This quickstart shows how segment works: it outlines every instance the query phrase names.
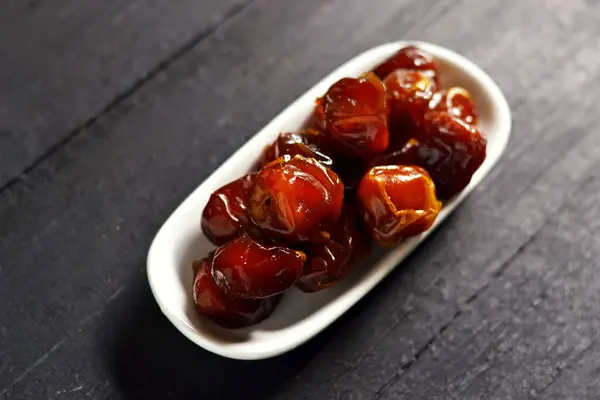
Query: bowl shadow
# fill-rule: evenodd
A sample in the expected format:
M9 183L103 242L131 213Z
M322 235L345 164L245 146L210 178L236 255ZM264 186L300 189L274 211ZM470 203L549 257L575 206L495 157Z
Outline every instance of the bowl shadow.
M446 230L440 229L425 241L424 252L414 252L385 279L378 286L379 290L373 290L326 329L301 346L282 355L260 361L242 361L225 358L206 351L189 340L163 315L154 298L143 273L135 273L125 285L126 289L106 308L100 319L96 334L95 345L106 370L125 399L186 399L190 398L213 399L265 399L275 397L316 357L333 341L340 337L355 335L354 329L348 329L362 314L371 312L370 308L385 300L386 294L396 290L398 282L416 273L422 258L427 254L436 237L447 235ZM360 279L359 273L354 279ZM343 340L353 340L347 337Z
M161 312L155 301L143 275L137 273L122 294L115 299L102 315L96 335L96 347L106 369L125 399L183 399L192 398L215 399L265 399L274 394L280 386L295 376L326 344L333 333L339 329L339 324L303 346L284 355L261 361L238 361L215 355L194 344L180 333Z

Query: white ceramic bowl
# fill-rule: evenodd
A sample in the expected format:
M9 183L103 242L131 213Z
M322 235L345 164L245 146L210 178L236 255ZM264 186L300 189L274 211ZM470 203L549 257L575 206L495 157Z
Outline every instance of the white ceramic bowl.
M451 213L496 164L508 141L511 127L511 115L506 99L494 81L482 70L464 57L447 49L429 43L401 41L378 46L363 53L341 66L303 95L276 117L233 155L191 194L173 213L158 232L150 248L147 263L147 272L152 291L162 311L177 328L192 341L209 351L227 357L246 360L268 358L288 351L307 341L329 325L370 291L393 269L434 229ZM479 112L479 126L487 138L487 158L473 177L468 187L444 207L432 228L423 234L406 241L392 250L377 250L346 279L332 288L308 295L293 288L286 294L273 315L261 323L251 327L234 330L223 329L197 314L193 304L191 260L204 257L214 247L204 236L200 228L200 216L211 193L221 186L243 175L259 156L263 148L274 140L280 132L299 130L313 111L315 99L325 93L332 84L344 77L356 77L374 67L408 44L413 44L431 53L439 66L442 87L459 86L466 88L472 95Z

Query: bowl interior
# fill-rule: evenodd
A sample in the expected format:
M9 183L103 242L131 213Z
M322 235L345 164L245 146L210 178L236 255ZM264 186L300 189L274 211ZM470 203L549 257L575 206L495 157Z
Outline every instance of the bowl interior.
M312 112L315 98L323 94L332 83L345 76L357 76L377 65L408 42L400 42L379 46L360 55L335 71L293 103L237 152L186 199L167 221L156 236L148 256L148 275L153 292L162 310L181 332L202 347L221 355L243 359L263 358L281 353L299 345L327 326L363 296L406 256L428 233L407 241L394 250L376 249L349 277L332 288L314 294L305 294L295 289L289 290L271 317L256 326L234 330L224 329L201 317L195 312L192 294L192 260L203 257L215 247L203 236L199 226L200 215L211 193L222 185L244 175L245 169L241 166L251 167L264 147L282 131L293 131L301 128ZM453 208L481 179L497 160L505 146L510 128L510 115L504 99L498 88L488 76L467 60L450 51L431 44L416 43L433 54L439 64L442 87L461 86L471 93L477 106L480 118L479 127L488 139L488 157L465 192L443 209L437 226Z

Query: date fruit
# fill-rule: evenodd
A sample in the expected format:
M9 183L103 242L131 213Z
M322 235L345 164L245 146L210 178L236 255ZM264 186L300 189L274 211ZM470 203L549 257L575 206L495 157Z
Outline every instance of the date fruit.
M306 250L307 258L302 275L295 285L304 292L315 292L330 287L347 276L358 262L368 254L369 250L368 242L361 234L356 223L356 216L350 207L345 207L344 211L332 233L331 240L323 244L311 244Z
M325 95L317 100L317 115L322 127L326 132L338 151L347 156L360 157L366 157L383 152L389 144L389 135L387 123L388 111L385 86L374 74L370 73L357 79L351 78L343 78L330 87Z
M198 313L206 316L219 325L229 328L239 328L255 324L267 318L272 312L280 300L280 296L276 296L263 299L240 299L229 296L222 292L215 283L211 275L212 263L212 256L193 262L194 274L194 300Z
M228 184L220 188L211 195L202 213L201 224L202 229L207 238L216 245L221 245L237 237L251 226L251 222L248 215L247 205L249 193L254 184L256 173L251 173Z
M398 69L427 70L431 71L437 75L438 68L437 67L433 60L433 56L427 52L414 46L408 46L403 48L386 61L375 68L373 72L381 79L385 79L388 75Z
M280 246L264 245L256 241L246 234L218 248L215 253L212 266L212 276L216 284L225 293L236 298L255 299L269 297L283 292L293 285L301 274L306 257L303 252Z
M429 109L437 111L447 111L452 116L462 120L468 124L473 125L477 125L477 112L476 107L469 92L465 89L458 87L454 87L449 89L440 91L434 94L429 104Z
M459 192L468 185L472 176L486 158L486 141L477 129L461 120L452 116L448 112L430 111L425 116L425 136L418 145L418 160L417 164L426 169L434 181L436 186L438 196L442 199L448 199Z
M424 232L432 225L441 208L441 202L437 200L433 181L425 170L416 166L407 166L389 165L375 167L369 170L359 185L358 194L358 199L363 220L369 229L371 235L380 245L389 246L397 244L403 239Z
M389 124L390 128L391 141L396 142L406 141L416 134L418 139L424 113L428 110L431 99L437 88L433 75L428 71L422 71L402 69L398 69L388 75L384 81L387 91L390 110L390 120Z
M282 157L264 166L257 175L255 184L250 197L250 214L253 221L264 233L294 242L305 241L325 241L329 239L329 234L325 228L338 219L342 209L344 193L344 187L337 174L314 159L297 155L290 159L289 156Z
M332 167L333 161L331 157L325 154L322 144L326 141L323 133L313 129L307 129L297 133L291 132L281 133L275 141L265 149L258 163L258 169L280 157L287 155L291 157L298 155L314 159L320 163L328 167Z

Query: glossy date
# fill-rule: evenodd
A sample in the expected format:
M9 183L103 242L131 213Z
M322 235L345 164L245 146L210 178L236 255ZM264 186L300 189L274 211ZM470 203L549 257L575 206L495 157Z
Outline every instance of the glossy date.
M257 174L255 184L250 195L250 215L255 224L265 233L293 242L312 241L321 242L329 239L328 227L338 219L342 209L344 193L344 187L337 174L314 159L297 155L292 158L282 157L264 166Z
M210 197L202 213L201 224L202 229L207 238L217 245L222 245L235 238L245 231L251 228L251 223L248 213L247 206L249 193L254 184L256 175L257 174L251 173L228 184L215 191Z
M388 75L396 70L401 69L427 71L431 71L436 77L438 69L433 59L433 56L425 51L414 46L408 46L401 49L389 59L375 68L373 72L381 79L385 79Z
M343 279L353 270L354 266L369 253L369 241L362 235L357 224L357 216L352 207L346 207L340 219L332 231L331 240L321 244L312 244L305 249L307 260L304 266L303 273L295 285L304 292L315 292L329 287Z
M386 90L382 82L373 74L367 74L357 79L351 78L345 78L332 85L326 94L317 100L317 114L322 127L326 132L334 145L343 155L355 157L366 157L383 152L389 144L389 135L387 123L388 111L386 96Z
M430 111L425 115L424 138L419 142L417 154L417 164L425 168L434 180L439 198L447 199L455 195L468 185L472 176L486 158L486 140L476 128L455 117L451 116L448 112Z
M264 245L245 234L218 248L215 253L212 265L212 277L219 288L225 293L233 297L248 299L257 299L272 296L283 292L293 285L301 274L306 257L305 253L282 246Z
M211 255L206 258L193 262L194 276L194 285L193 289L195 306L199 314L207 316L216 323L227 328L239 328L255 324L263 320L271 314L280 300L280 296L277 296L264 299L239 299L228 295L221 291L214 281L211 274L213 256Z
M390 246L397 244L403 239L424 232L432 225L441 208L441 203L437 199L433 182L425 170L419 167L411 166L385 165L371 168L360 183L358 191L358 199L362 217L372 237L381 245Z

